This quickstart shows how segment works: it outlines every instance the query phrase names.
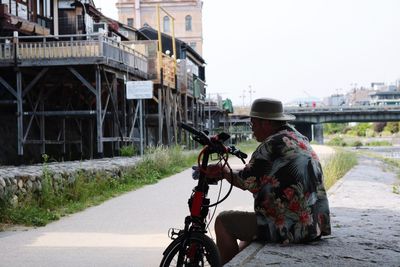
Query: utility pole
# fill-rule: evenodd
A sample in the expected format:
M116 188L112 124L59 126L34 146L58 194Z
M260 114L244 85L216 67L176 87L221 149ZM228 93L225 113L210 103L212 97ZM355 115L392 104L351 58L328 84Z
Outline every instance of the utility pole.
M245 96L246 91L244 90L243 89L243 94L239 97L242 98L242 107L245 107L245 100L246 94Z
M208 127L211 131L212 128L211 115L211 94L209 93L208 101L208 105L209 111L208 109L209 121L208 119L209 123Z
M252 90L252 86L250 84L249 86L249 90L248 93L249 91L250 101L250 107L252 104L252 94L256 92L257 91Z

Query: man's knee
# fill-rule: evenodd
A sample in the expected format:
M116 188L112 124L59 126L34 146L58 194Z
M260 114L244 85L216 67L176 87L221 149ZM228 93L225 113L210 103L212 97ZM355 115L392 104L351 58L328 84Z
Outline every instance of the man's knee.
M254 212L236 211L223 211L218 215L216 219L214 228L217 235L223 234L231 236L233 238L245 241L252 241L257 234L257 224L256 217Z
M229 219L229 212L225 211L223 211L217 215L215 222L215 226L214 227L216 232L226 228L225 225L228 223Z

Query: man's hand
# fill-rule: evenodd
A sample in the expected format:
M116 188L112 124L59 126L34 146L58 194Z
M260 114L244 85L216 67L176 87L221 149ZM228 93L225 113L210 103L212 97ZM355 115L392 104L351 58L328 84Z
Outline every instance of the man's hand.
M221 180L225 178L225 168L221 165L223 164L217 163L219 164L212 164L208 165L207 170L206 176L208 179Z
M221 180L225 178L225 170L222 166L221 164L211 164L207 166L206 174L206 178L210 180L217 180L215 181ZM196 165L194 166L192 166L192 178L196 180L198 180L200 175L200 168Z

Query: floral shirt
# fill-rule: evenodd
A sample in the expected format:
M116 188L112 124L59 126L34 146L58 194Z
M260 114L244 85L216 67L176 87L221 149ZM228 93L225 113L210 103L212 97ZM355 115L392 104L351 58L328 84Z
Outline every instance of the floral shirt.
M330 226L330 216L328 200L324 187L322 169L318 158L305 137L289 125L284 125L277 133L269 137L257 147L245 169L239 172L238 179L243 188L252 192L255 200L254 206L257 217L259 239L271 242L292 243L307 242L318 238L323 235L329 235L331 231Z

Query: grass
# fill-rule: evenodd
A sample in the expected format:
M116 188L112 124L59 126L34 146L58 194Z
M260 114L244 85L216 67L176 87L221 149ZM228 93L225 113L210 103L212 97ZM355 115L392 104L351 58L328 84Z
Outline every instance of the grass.
M54 175L44 163L42 181L42 191L25 197L19 196L18 201L12 200L10 196L0 200L0 224L13 225L42 226L63 216L77 212L91 206L100 204L108 199L139 188L145 185L152 184L163 178L179 172L195 164L198 154L194 152L185 153L178 147L167 148L163 147L156 147L148 150L140 162L136 166L124 171L118 178L104 172L94 172L82 170L67 178L59 179L53 179ZM327 188L346 173L355 163L355 159L346 152L338 152L324 167L325 178L328 183ZM236 146L246 153L254 151L258 143L254 141L249 141ZM48 162L48 157L44 156L44 162Z
M335 135L325 144L331 146L344 147L348 146L352 147L369 146L391 146L394 145L390 142L386 140L368 140L368 138L362 137L357 137L342 135L339 136Z
M393 185L392 190L392 192L396 194L400 194L400 186L398 185Z
M4 199L0 199L0 223L10 225L42 226L61 217L84 209L90 206L97 205L108 199L139 188L145 185L155 183L159 180L170 175L181 171L191 166L195 163L197 157L197 153L183 153L179 147L168 148L160 147L150 149L150 150L136 166L125 171L119 178L113 177L109 174L102 172L93 172L82 170L78 172L74 176L67 179L57 179L57 183L53 178L54 174L49 171L46 164L44 163L42 181L42 192L18 198L18 202L12 201L10 197ZM48 159L45 155L44 159L46 163Z
M122 146L120 150L120 155L123 157L131 157L137 154L137 149L133 145L129 145L127 146Z
M367 146L392 146L393 144L391 142L387 141L383 140L385 141L371 141L364 144Z
M255 150L259 144L256 140L252 139L250 139L250 140L239 143L241 144L235 145L235 146L243 152L249 154L255 151Z
M324 181L325 189L327 190L337 182L341 178L353 167L357 164L357 158L355 153L339 149L337 149L335 154L329 159L323 167L324 177Z

